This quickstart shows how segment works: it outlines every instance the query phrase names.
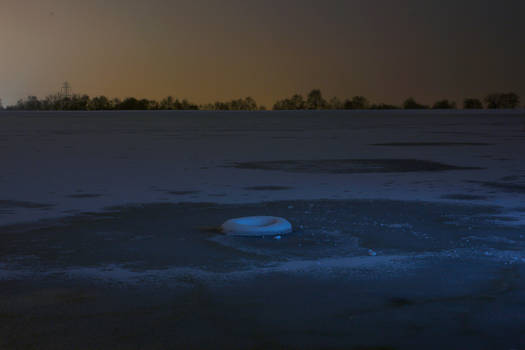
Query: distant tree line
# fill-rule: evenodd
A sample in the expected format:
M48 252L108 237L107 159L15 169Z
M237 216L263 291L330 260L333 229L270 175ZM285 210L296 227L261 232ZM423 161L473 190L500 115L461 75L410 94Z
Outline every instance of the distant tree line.
M169 110L173 109L184 110L196 110L200 108L197 105L189 102L185 99L181 100L175 99L168 97L158 102L154 100L144 99L139 99L132 97L126 98L122 100L117 98L111 99L104 96L99 96L91 98L87 95L82 95L76 94L66 97L59 94L54 94L48 96L43 99L39 99L35 96L28 96L27 98L19 100L15 105L6 107L9 110L56 110L75 111L118 110Z
M278 100L273 107L274 110L309 110L332 109L343 109L347 110L356 109L458 109L456 102L445 99L437 101L431 106L418 103L412 96L405 100L401 106L379 103L372 103L362 96L355 96L342 101L338 98L334 97L327 101L323 97L320 90L312 90L305 99L302 95L296 94L289 98ZM485 107L488 109L514 109L519 107L520 101L518 94L512 93L494 93L487 95L484 99L485 105L478 98L467 98L463 100L463 109L482 109Z
M229 101L212 103L199 106L199 109L203 110L216 111L246 111L267 110L263 105L258 105L254 99L250 97L236 99Z
M50 95L41 100L32 95L20 100L14 105L5 107L9 110L64 110L71 111L124 110L198 110L221 111L248 111L267 110L264 106L258 104L253 98L249 97L199 105L184 99L180 100L169 96L159 101L147 99L140 99L129 97L122 100L117 98L110 99L104 96L90 97L86 95L74 94L70 96L64 96L58 93ZM328 110L401 109L458 109L456 102L446 99L438 100L432 106L419 103L413 97L409 97L399 106L381 103L372 103L363 96L356 96L342 100L336 97L326 100L319 89L313 89L305 98L299 94L277 101L273 106L273 110ZM515 93L491 93L482 100L475 98L467 98L463 100L462 109L514 109L520 107L520 97ZM4 108L0 99L0 110Z
M104 96L99 96L91 98L87 95L82 95L76 94L66 97L59 94L55 94L47 96L43 99L39 99L35 96L29 96L24 99L20 99L15 105L9 106L5 109L12 110L33 110L52 111L57 110L72 111L131 110L207 110L216 111L223 110L227 111L244 110L252 111L259 110L265 110L264 106L258 105L254 99L250 97L242 98L229 101L219 102L202 105L198 105L185 99L180 100L169 96L159 101L147 99L139 99L132 97L126 98L122 100L117 98L111 99Z

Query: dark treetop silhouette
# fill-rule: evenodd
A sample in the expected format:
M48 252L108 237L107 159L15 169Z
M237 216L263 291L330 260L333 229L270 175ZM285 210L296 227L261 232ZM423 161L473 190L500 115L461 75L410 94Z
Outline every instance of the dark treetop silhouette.
M260 105L251 97L242 98L198 105L185 99L179 100L170 96L163 98L160 102L144 98L140 99L129 97L122 100L116 98L110 99L105 96L98 96L91 98L87 95L76 94L66 95L59 93L46 96L44 99L39 99L34 95L18 101L15 105L7 106L6 110L42 110L46 111L61 110L74 111L119 110L197 110L220 111L248 111L267 110L264 106ZM376 109L429 109L427 105L421 104L411 97L405 100L401 107L382 103L371 103L363 96L356 96L342 100L336 97L326 100L319 89L314 89L307 95L306 100L301 94L295 94L291 97L276 101L272 110L353 110ZM512 109L519 108L520 98L516 93L510 92L508 93L490 93L483 100L487 109ZM478 98L466 98L463 102L463 109L484 109L483 103ZM432 109L457 109L457 102L443 99L432 104ZM0 99L0 109L3 109L2 104Z

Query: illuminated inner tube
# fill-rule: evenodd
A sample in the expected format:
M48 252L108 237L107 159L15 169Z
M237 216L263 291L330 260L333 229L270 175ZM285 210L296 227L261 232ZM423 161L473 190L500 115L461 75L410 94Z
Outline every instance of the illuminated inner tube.
M246 217L230 219L221 226L222 231L227 235L242 236L267 236L284 234L292 232L292 225L285 218L266 216L254 216L252 217Z

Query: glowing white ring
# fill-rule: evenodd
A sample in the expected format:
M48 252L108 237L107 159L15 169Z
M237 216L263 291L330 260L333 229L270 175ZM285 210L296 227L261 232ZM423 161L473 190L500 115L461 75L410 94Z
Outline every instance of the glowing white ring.
M244 217L231 219L225 222L221 227L222 231L227 235L242 236L263 236L284 234L292 232L292 225L284 218L268 216L255 216L251 217Z

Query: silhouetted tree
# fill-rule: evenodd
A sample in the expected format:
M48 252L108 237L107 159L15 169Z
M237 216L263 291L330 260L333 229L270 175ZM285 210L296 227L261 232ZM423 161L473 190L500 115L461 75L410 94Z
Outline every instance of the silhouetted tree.
M428 109L428 106L417 103L413 97L411 97L404 101L403 106L404 109Z
M344 109L365 109L369 108L369 102L365 97L361 96L355 96L350 100L351 99L346 99L343 106Z
M88 110L109 110L113 109L111 104L108 98L104 96L97 96L99 97L95 97L89 101L88 106L87 105Z
M14 108L12 109L21 110L37 110L41 109L41 103L36 96L29 96L25 99L22 99L18 100Z
M309 93L307 98L306 105L307 109L314 110L325 109L327 104L323 97L321 91L318 89L314 89Z
M24 108L22 109L31 110L37 110L41 109L41 104L37 97L35 96L28 96L27 100L24 103Z
M189 102L188 100L184 99L180 102L179 107L179 109L184 110L198 110L198 106L195 104Z
M254 111L259 109L259 108L255 100L251 97L245 97L247 98L242 98L224 102L220 101L210 104L201 105L200 109L206 110L229 111L227 110L236 111ZM184 100L188 105L183 109L199 109L198 105L191 104Z
M163 99L162 99L160 103L159 108L163 110L170 110L174 109L174 100L172 96L168 96Z
M257 104L255 100L251 97L246 97L244 100L245 107L250 111L255 111L259 109Z
M160 109L160 105L158 101L154 100L147 100L148 102L147 109L150 110L158 110Z
M150 104L150 100L144 99L139 100L133 97L129 97L127 98L126 98L121 102L115 106L116 109L121 110L147 110Z
M433 109L456 109L457 105L456 106L456 102L452 101L447 100L449 99L444 99L436 102L434 104L432 108Z
M138 104L138 100L135 98L125 98L124 100L119 103L115 106L115 109L122 110L131 110L136 109L136 105Z
M479 99L475 98L465 98L463 102L463 108L466 109L483 109L483 107L482 103Z
M251 97L247 97L243 99L233 100L231 102L231 110L238 110L253 111L258 109L256 101L252 98Z
M512 92L508 93L493 93L486 96L484 100L488 109L513 109L518 107L520 100L518 95Z
M339 110L343 109L343 102L337 97L332 97L328 103L327 106L327 108L335 110Z
M3 104L2 103L2 99L0 99L0 110L3 110L4 108Z
M301 94L294 94L289 101L289 108L287 109L293 109L297 110L306 109L306 102Z
M370 105L369 109L378 110L387 110L400 109L400 107L398 106L388 104L380 103L378 104L374 104Z
M352 98L352 105L354 108L355 109L366 109L369 107L369 103L367 99L365 97L361 96L356 96Z
M71 98L65 98L64 101L66 101L65 110L72 110L74 111L87 110L90 99L88 95L80 95L76 94L71 96Z
M117 107L123 102L118 98L114 98L110 101L111 109L115 110L119 108Z
M59 94L53 94L47 96L41 101L42 109L45 110L59 110L60 108L60 102L62 98Z
M305 109L306 107L306 103L303 97L299 94L294 94L291 98L287 98L282 100L279 100L274 104L273 109L276 110L298 110Z
M286 99L284 100L277 100L274 104L272 108L274 110L287 110L286 106L287 104L285 103Z

